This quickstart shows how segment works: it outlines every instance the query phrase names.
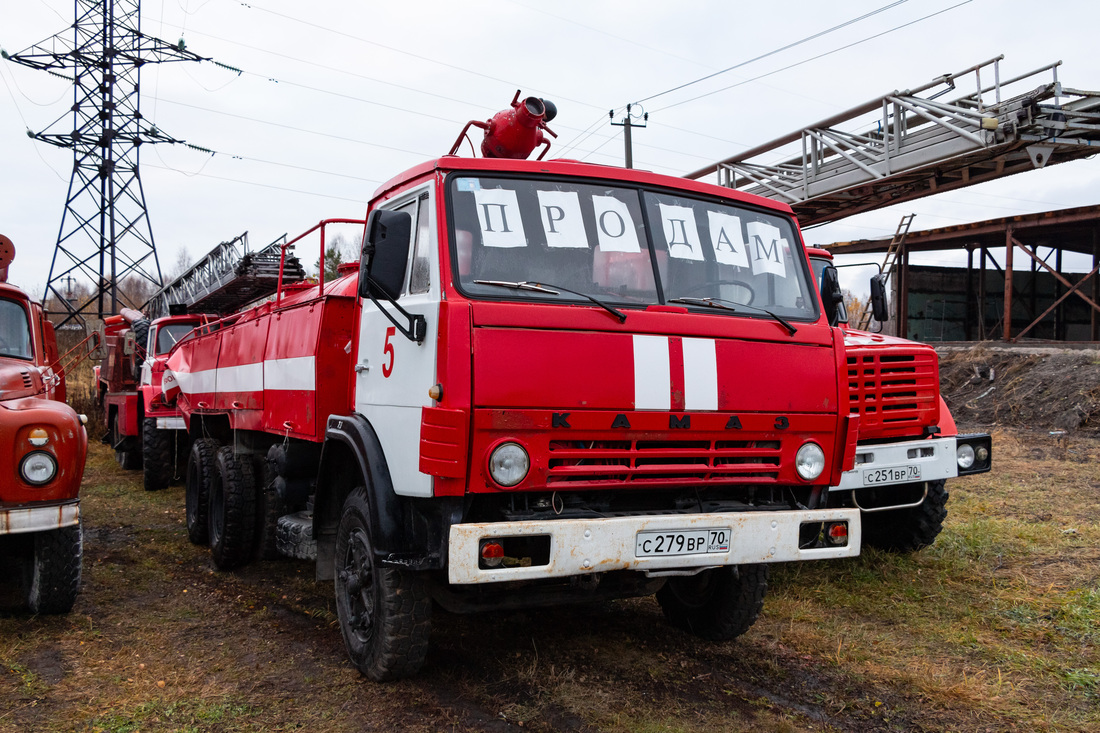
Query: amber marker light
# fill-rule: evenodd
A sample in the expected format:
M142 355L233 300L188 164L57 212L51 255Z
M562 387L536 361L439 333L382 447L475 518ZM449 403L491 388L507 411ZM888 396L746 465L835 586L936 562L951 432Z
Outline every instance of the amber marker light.
M30 431L28 438L32 446L41 447L47 445L49 442L49 436L46 430L42 428L35 428Z

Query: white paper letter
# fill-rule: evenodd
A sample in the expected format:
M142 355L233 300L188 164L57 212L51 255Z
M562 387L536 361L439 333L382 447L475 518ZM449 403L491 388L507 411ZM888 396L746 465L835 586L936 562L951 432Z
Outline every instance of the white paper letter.
M593 206L597 226L599 248L605 252L640 252L636 228L626 203L609 196L593 196Z
M685 207L659 204L662 226L669 253L669 255L676 258L703 261L704 257L695 220L694 211L691 207Z
M749 263L739 217L714 211L708 211L710 235L716 259L719 263L748 268Z
M787 241L781 237L779 228L762 222L750 222L747 226L747 231L749 238L749 250L753 272L757 274L764 273L771 273L782 277L786 276L784 260L784 254L789 248Z
M575 191L545 191L537 190L541 219L548 247L565 248L588 248L588 241L581 213L578 195Z
M485 247L526 247L527 243L515 190L505 189L482 189L474 192L478 217L482 235L482 242Z

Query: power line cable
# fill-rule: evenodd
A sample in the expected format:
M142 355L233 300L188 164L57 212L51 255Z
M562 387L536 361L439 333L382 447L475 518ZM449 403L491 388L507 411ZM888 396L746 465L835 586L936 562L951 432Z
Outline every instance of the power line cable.
M651 115L719 93L805 64L856 46L905 28L928 19L945 13L972 2L974 0L965 0L951 6L881 32L780 68L737 83L671 104L654 111Z
M407 51L343 31L328 27L306 20L238 0L239 4L245 8L262 12L310 27L406 56L488 80L519 88L532 88L528 85L518 84L513 82L425 56ZM572 103L598 109L599 106L560 95L551 95L558 99L564 100Z
M636 101L640 104L702 82L798 46L854 24L907 2L909 0L895 0L895 1L872 11L801 39L721 70Z

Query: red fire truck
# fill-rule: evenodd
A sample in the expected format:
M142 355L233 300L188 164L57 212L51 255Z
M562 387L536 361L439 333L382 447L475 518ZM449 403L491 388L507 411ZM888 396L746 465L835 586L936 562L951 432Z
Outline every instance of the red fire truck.
M931 346L891 336L851 328L842 299L832 320L843 329L851 410L859 413L859 441L854 464L830 490L841 505L858 507L862 514L863 543L884 549L910 553L932 544L941 531L947 515L946 479L990 471L992 459L991 437L985 433L960 434L939 390L938 354ZM831 252L818 248L808 248L811 265L822 292L839 292ZM878 278L872 278L872 300L876 302L876 319L884 323L888 317Z
M186 479L188 533L195 542L209 542L216 566L229 569L273 552L315 559L317 579L333 580L340 624L350 658L363 674L379 681L414 674L425 657L433 600L448 609L468 612L655 594L671 624L710 639L729 639L748 630L762 606L770 563L856 556L860 545L859 509L832 506L830 490L854 459L858 421L850 416L843 334L827 322L794 217L786 205L691 180L571 161L523 161L544 139L549 112L542 99L517 97L512 106L485 124L484 158L443 157L423 163L384 184L369 203L359 269L330 282L282 287L273 301L209 324L171 351L164 383L193 437ZM328 219L307 233L323 242Z
M118 465L129 470L143 469L144 488L149 491L166 489L176 472L176 465L186 459L188 440L182 417L176 407L166 405L162 398L161 380L169 350L195 328L214 318L204 314L174 314L151 321L138 311L124 307L120 314L105 319L102 339L106 349L102 362L94 368L99 397L103 406L107 441L114 448Z
M0 235L0 560L4 585L15 584L23 601L33 613L65 613L72 608L81 582L82 542L79 490L86 458L87 438L83 417L65 403L65 387L54 330L39 304L31 300L23 290L7 283L7 269L16 254L11 240Z

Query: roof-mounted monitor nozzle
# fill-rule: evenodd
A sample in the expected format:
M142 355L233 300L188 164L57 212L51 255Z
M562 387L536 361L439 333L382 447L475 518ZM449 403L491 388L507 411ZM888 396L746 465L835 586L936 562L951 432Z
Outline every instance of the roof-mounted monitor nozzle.
M543 136L543 132L556 139L556 134L547 127L546 123L553 120L557 113L557 108L552 102L533 96L520 100L518 89L509 109L501 111L486 122L472 120L466 124L450 151L449 155L455 155L471 126L483 129L485 134L481 147L483 157L494 158L526 159L537 146L545 146L537 159L542 160L552 143Z

